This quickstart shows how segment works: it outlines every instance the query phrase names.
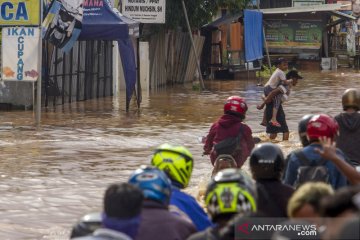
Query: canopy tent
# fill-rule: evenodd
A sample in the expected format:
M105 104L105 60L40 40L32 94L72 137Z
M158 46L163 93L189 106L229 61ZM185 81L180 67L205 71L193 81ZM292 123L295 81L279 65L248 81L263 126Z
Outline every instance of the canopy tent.
M137 36L138 30L138 23L121 15L119 12L114 11L109 2L105 0L96 6L90 6L91 1L84 1L84 13L81 33L78 40L110 40L117 41L118 43L120 55L123 67L126 86L126 110L128 110L130 101L135 88L137 76L135 52L129 35Z

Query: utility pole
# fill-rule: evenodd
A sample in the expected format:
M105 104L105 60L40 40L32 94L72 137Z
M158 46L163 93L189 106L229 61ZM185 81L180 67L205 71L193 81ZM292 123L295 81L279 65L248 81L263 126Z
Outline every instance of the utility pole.
M43 15L43 4L41 1L40 6L40 17L39 36L39 49L38 53L39 55L38 69L39 75L37 81L37 86L36 90L37 94L36 109L36 126L39 127L40 127L41 121L41 100L42 80L42 46L43 48L42 41L41 30L42 26L41 26Z
M182 4L184 13L187 26L191 42L195 57L199 75L200 85L202 90L205 90L205 86L203 80L200 66L199 61L198 55L197 53L193 39L191 30L188 18L186 7L184 1L185 0L182 0Z

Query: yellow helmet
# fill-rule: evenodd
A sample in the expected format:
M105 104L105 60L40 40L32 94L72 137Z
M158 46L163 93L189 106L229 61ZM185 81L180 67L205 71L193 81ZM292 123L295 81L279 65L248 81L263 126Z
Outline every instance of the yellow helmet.
M212 180L208 186L205 196L205 202L209 213L213 219L220 215L227 214L245 213L256 212L257 207L256 204L256 191L254 183L245 173L240 170L236 169L226 169L219 172Z
M163 144L157 148L154 153L152 157L151 164L156 167L165 172L172 181L180 185L179 187L184 188L188 186L192 172L193 168L193 157L189 150L182 146L173 146L169 144Z
M352 88L345 90L345 91L342 96L342 105L344 110L346 110L349 108L353 108L357 110L360 110L360 91L357 89Z

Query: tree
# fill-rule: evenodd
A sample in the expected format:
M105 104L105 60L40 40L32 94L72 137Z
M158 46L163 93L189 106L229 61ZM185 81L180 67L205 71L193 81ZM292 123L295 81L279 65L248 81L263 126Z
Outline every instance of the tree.
M215 15L220 8L226 8L232 13L236 13L248 7L253 0L184 0L187 8L190 24L193 29L198 29L205 24L211 21L213 16ZM181 0L166 0L166 29L175 29L179 27L185 27L185 21L182 9Z

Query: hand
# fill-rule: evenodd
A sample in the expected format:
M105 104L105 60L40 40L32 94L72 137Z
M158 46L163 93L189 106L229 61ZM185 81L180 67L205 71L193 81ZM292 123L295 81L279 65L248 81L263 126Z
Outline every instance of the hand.
M315 149L315 153L316 151L322 158L331 160L335 158L338 158L336 151L336 143L331 140L330 138L322 137L318 139L319 140L322 146L322 149L318 148Z

